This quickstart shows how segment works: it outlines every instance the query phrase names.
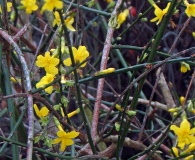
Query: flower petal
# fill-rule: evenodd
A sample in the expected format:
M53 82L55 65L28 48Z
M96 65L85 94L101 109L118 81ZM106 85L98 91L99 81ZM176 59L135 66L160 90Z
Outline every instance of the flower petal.
M55 66L51 65L47 65L49 66L45 67L45 71L50 74L56 75L58 72L58 70Z
M65 140L62 140L60 150L62 152L66 149L66 145Z
M55 2L55 7L58 9L62 9L63 7L63 2L58 0L56 1Z
M58 58L54 58L52 55L50 62L50 66L51 65L55 66L59 64L59 59Z
M176 147L172 147L172 151L173 151L176 157L180 156L179 155L178 149Z
M66 146L70 146L74 144L73 140L71 139L65 139L65 144Z
M181 122L180 127L182 130L182 131L189 132L190 130L190 123L185 119Z
M166 7L167 8L163 9L163 13L166 14L168 11L171 4L170 2L169 2Z
M191 143L195 143L195 136L189 136L188 138L190 142Z
M174 133L178 136L182 135L181 134L181 129L175 125L171 125L170 130L174 131Z
M44 57L41 55L40 54L37 58L36 65L39 67L45 67L46 65L46 61L45 57Z
M69 132L66 134L66 138L74 138L78 136L79 134L79 132L74 131L70 131L72 132Z
M190 134L195 134L195 128L192 128L189 133Z
M158 20L160 18L156 17L152 19L151 18L150 22L154 22Z
M52 142L52 144L56 144L61 142L62 141L61 138L55 138Z
M61 130L57 132L57 136L60 137L64 137L62 136L66 135L66 132L63 130Z
M40 112L36 104L32 105L34 106L34 108L36 115L40 118L41 117Z
M48 108L44 106L44 107L41 108L40 112L43 117L47 116L49 112Z
M46 88L45 91L46 92L49 94L51 94L53 90L53 86L50 86Z
M66 26L69 30L73 32L77 30L70 24L67 24Z
M69 66L73 65L72 64L71 60L72 59L68 58L63 61L64 65Z
M183 150L185 145L185 143L183 142L178 142L178 146L181 147L179 148Z

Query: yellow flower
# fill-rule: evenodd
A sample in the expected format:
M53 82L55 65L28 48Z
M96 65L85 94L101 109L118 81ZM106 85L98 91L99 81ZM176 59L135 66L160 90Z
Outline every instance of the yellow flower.
M21 3L21 5L22 3L25 9L27 14L31 14L32 12L37 10L38 8L38 6L36 4L36 0L22 0Z
M58 73L58 69L55 67L59 64L59 60L58 58L54 58L54 56L50 56L50 52L48 51L46 52L45 53L45 57L44 57L41 55L40 54L37 58L36 65L39 67L44 67L45 71L49 74L52 74L56 75Z
M189 69L190 71L190 65L184 62L181 62L181 66L180 70L182 73L186 73Z
M54 13L54 18L55 18L53 22L53 28L55 25L59 25L60 23L61 22L59 13L56 11Z
M187 0L184 0L184 3L187 7L185 11L185 12L189 18L191 16L195 17L195 4L189 4Z
M7 12L11 12L12 3L11 2L7 2ZM2 13L2 9L0 5L0 13Z
M195 134L195 128L190 129L190 123L185 119L181 122L180 127L180 128L175 125L171 125L170 130L173 130L176 135L177 135L178 141L178 145L181 149L185 149L184 148L185 145L189 145L191 143L195 143L195 136L192 134Z
M63 152L66 148L66 146L70 146L74 144L73 140L72 139L77 137L79 134L79 132L73 131L66 133L68 132L66 132L62 129L58 131L57 134L58 138L55 138L52 143L52 144L56 144L61 142L61 144L60 151L61 151Z
M171 3L169 2L166 7L166 8L162 10L154 3L152 4L154 8L155 8L154 13L156 16L156 17L149 21L153 22L158 21L157 24L158 25L162 20L163 16L167 13Z
M68 16L65 20L66 27L71 31L76 31L74 27L71 25L74 23L74 19L71 15L69 18Z
M85 61L88 56L89 58L89 52L87 51L85 46L79 46L78 50L74 47L72 47L73 54L75 63L78 64L84 61L84 59ZM71 66L72 64L71 59L69 58L66 59L62 62L67 66ZM80 66L83 67L86 65L86 61L85 63Z
M46 74L46 76L45 76L36 84L36 88L40 88L43 87L48 84L52 82L53 81L55 77L54 76L56 75L50 74ZM51 94L53 90L53 86L50 86L46 88L45 91L46 92L49 94Z
M176 157L180 156L179 155L179 152L177 148L176 147L172 147L172 150Z
M41 10L41 13L43 13L43 11L48 10L49 11L53 11L54 8L58 9L62 9L63 7L63 2L59 0L54 0L56 1L52 0L44 0L44 4Z
M43 106L45 107L43 107L39 110L36 104L34 104L34 109L36 113L36 114L39 118L43 118L47 116L49 112L50 111L46 108L48 107Z
M126 9L118 15L117 22L118 26L117 24L117 28L120 28L121 24L124 23L124 22L129 14L129 10L127 9Z
M71 31L77 31L75 29L72 25L74 22L74 20L73 16L69 16L71 17L67 17L64 21L66 25L67 28ZM59 23L61 22L59 13L56 11L54 13L55 20L54 18L53 25L53 26L61 24Z

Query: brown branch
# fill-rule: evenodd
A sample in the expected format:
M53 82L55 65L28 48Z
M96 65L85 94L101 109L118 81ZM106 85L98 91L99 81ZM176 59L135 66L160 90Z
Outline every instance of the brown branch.
M97 134L97 129L99 117L99 113L101 104L102 94L105 80L106 79L102 78L98 80L97 92L95 105L94 108L93 119L92 123L92 127L91 131L92 139L96 139L95 138ZM115 28L109 27L108 28L107 34L106 38L105 43L102 54L102 58L101 63L100 70L102 70L106 69L107 65L108 58L111 46L111 41L113 37L114 29ZM115 7L113 12L112 13L113 16L117 16L117 11L122 3L122 0L118 0Z
M168 106L164 104L154 101L151 101L151 106L156 107L163 110L167 111L167 108ZM148 105L149 104L149 100L147 100L139 98L138 101L139 105L140 104ZM133 97L129 97L129 100L132 101Z
M133 148L137 150L143 151L148 148L146 147L148 146L146 146L142 143L138 141L131 140L131 139L126 137L124 141L124 146L126 147ZM104 142L110 142L117 143L118 141L118 135L113 135L115 136L110 136L104 139ZM154 155L152 157L157 160L162 160L162 159L158 154L154 153Z
M193 81L195 77L195 70L194 73L192 75L188 88L185 96L184 103L183 102L182 106L183 108L185 104L189 93L191 86L192 88Z
M27 30L28 25L26 23L15 35L13 38L13 39L16 43L24 34Z
M27 47L33 51L34 54L36 51L36 46L29 41L25 38L22 36L21 35L20 39ZM15 34L18 34L16 33L20 32L20 30L13 26L10 26L11 32ZM15 42L15 37L14 40Z

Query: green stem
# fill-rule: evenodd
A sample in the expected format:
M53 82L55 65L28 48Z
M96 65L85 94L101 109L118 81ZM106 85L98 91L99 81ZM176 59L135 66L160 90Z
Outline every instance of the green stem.
M87 120L82 104L81 94L80 90L80 86L78 82L78 77L76 69L74 71L73 69L75 81L75 86L77 95L78 105L80 109L81 113L83 119L87 134L89 142L90 145L92 150L93 154L96 154L97 153L94 145L93 142L90 131L90 127L88 126L90 126L87 121ZM71 62L72 62L72 66L75 67L76 64L75 63L74 57L72 49L68 31L63 19L64 19L61 12L59 10L60 20L61 18L62 25L64 32L66 40L67 45L69 50Z
M11 89L10 76L7 63L6 58L6 54L3 54L3 63L2 68L4 77L5 91L5 95L11 95L12 93ZM14 129L16 124L16 118L15 107L14 103L13 98L11 98L7 100L8 110L10 117L10 125L11 133ZM19 158L19 150L18 146L13 144L12 147L12 156L13 160L18 160ZM11 139L11 140L16 141L18 141L18 136L16 131L16 134L13 135Z

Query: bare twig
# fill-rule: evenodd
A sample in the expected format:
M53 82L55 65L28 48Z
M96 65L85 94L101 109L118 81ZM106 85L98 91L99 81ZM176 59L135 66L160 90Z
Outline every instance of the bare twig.
M20 32L16 32L18 33L13 37L13 39L16 43L24 34L27 30L28 25L27 24L23 26L19 31Z
M185 97L184 102L182 105L183 108L186 102L186 100L187 98L191 87L194 79L195 77L195 70L194 73L193 72L192 77L189 84Z
M23 36L21 36L20 39L24 44L34 52L36 51L36 46L29 41ZM20 33L20 30L15 27L10 25L11 32L16 34L16 36L19 31ZM15 42L16 37L12 39L14 39Z
M152 101L151 102L151 106L156 107L160 109L168 111L167 110L167 108L168 106L164 104L158 102ZM139 98L138 101L139 105L140 104L148 105L149 104L149 100L147 100ZM129 97L130 102L133 98L134 97Z
M46 24L44 28L43 34L42 35L37 49L36 50L35 54L35 58L34 58L32 63L31 66L30 70L28 71L31 72L32 71L36 58L40 50L43 39L45 35L46 30L48 25Z

